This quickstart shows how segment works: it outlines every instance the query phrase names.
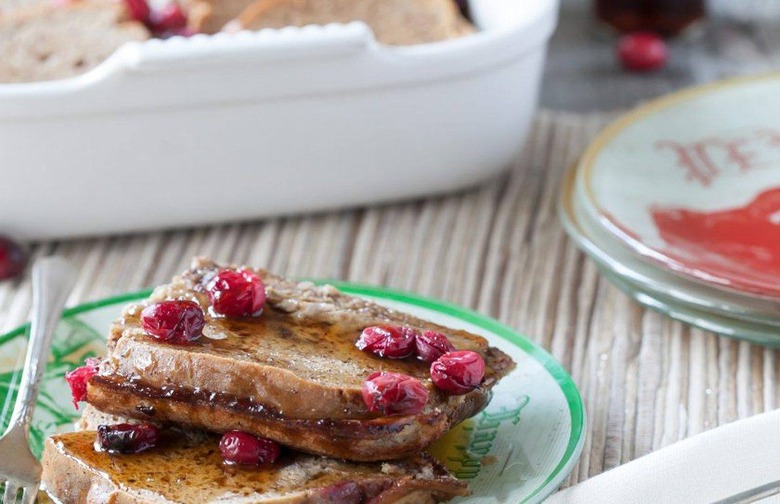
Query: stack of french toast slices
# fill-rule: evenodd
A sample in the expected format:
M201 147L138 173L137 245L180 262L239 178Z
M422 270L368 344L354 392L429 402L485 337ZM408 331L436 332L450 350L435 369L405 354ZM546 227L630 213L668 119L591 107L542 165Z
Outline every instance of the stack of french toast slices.
M445 327L344 294L331 286L294 282L261 270L219 265L208 259L195 259L190 268L167 285L158 287L145 303L128 305L110 330L107 356L89 362L67 375L75 403L81 403L84 411L76 432L53 435L46 441L43 457L43 486L53 499L64 504L89 503L414 503L440 502L469 493L466 483L458 480L424 450L456 425L487 407L492 387L515 366L511 358L477 335Z

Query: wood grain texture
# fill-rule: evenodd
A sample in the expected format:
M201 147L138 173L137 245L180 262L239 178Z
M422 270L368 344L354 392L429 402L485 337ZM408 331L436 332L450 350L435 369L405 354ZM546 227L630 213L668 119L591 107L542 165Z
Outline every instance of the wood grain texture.
M192 255L203 254L220 260L258 265L291 276L333 278L391 286L469 306L509 324L551 351L571 372L584 397L589 421L584 453L567 484L584 479L701 431L777 407L779 352L725 339L681 324L641 308L599 276L595 266L570 243L557 219L556 204L561 175L610 116L541 112L523 154L505 175L474 189L444 197L334 213L182 231L35 245L34 256L55 252L71 259L80 269L79 283L68 302L72 304L159 284L187 265ZM27 319L30 303L28 277L16 283L0 283L0 330L5 331Z

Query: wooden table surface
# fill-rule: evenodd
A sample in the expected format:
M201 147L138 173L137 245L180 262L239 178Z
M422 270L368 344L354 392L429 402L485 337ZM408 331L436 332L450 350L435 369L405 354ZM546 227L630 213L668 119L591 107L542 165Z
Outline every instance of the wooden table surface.
M596 267L575 248L565 234L556 216L556 201L562 174L610 116L540 112L524 153L508 173L475 189L444 197L327 214L191 230L37 245L35 256L53 252L69 258L80 268L79 284L68 302L72 304L160 284L186 265L192 256L203 253L219 260L259 265L292 276L335 278L386 285L436 297L476 309L514 327L549 350L570 371L583 396L588 416L587 439L583 454L567 484L584 479L698 432L776 407L780 398L777 385L780 352L726 339L683 325L641 308L597 274ZM0 283L0 331L6 331L29 316L30 286L29 279Z

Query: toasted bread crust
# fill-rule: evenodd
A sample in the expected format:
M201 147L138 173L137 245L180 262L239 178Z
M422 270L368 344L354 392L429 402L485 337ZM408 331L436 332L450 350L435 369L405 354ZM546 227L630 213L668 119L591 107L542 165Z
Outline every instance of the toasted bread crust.
M121 378L100 376L89 381L88 390L90 404L103 411L140 420L177 424L191 428L222 432L238 429L271 439L304 452L357 461L377 461L407 458L423 450L457 424L486 407L487 399L486 395L472 395L471 400L459 403L455 409L433 412L427 415L382 417L367 420L331 419L314 420L289 418L261 405L236 398L216 395L204 391L155 389L138 382L130 382Z
M61 502L72 504L99 502L146 504L183 504L216 502L228 496L241 497L241 501L262 504L291 504L365 502L385 504L437 502L468 493L466 485L450 476L443 467L426 454L402 462L381 464L354 464L308 455L289 453L273 466L245 470L224 468L217 449L217 439L213 437L193 443L178 438L170 439L163 445L142 454L113 456L95 451L92 446L96 432L86 431L52 436L45 443L43 458L43 482L47 491Z

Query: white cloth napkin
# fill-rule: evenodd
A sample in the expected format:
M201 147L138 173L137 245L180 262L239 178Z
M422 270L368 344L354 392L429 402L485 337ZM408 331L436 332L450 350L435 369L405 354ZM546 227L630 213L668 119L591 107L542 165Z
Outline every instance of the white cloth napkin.
M612 503L629 504L683 503L688 504L711 503L754 487L780 480L780 409L719 427L674 444L611 470L553 495L547 500L546 504Z

